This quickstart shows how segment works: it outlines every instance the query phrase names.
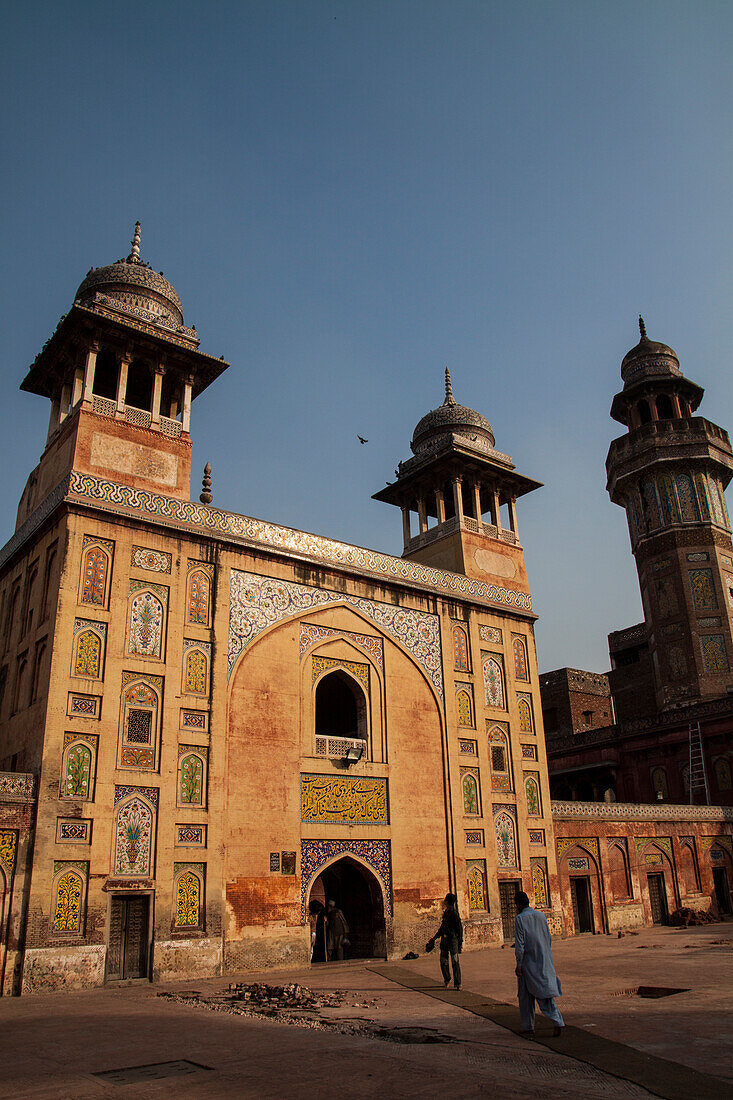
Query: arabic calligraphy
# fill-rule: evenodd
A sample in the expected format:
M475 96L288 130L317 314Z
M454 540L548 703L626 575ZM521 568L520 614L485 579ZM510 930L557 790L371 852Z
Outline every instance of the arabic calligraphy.
M338 777L318 775L301 775L301 816L303 822L351 824L355 823L388 824L387 785L386 779L360 777Z

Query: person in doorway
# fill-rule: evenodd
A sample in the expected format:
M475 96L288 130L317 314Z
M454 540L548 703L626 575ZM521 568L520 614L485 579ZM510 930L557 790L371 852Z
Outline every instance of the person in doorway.
M522 1033L526 1038L531 1038L534 1032L536 1000L542 1013L555 1024L553 1036L559 1036L565 1024L553 998L563 993L553 965L550 932L545 915L530 907L527 893L517 891L515 899L518 912L515 922L515 939L516 973L518 980L518 996Z
M348 944L349 927L342 911L338 908L333 900L329 900L327 907L327 920L328 936L327 943L329 960L344 960L344 946Z
M311 930L311 962L326 962L326 914L323 904L316 899L312 899L308 905Z
M452 965L454 988L459 991L461 987L461 971L459 959L463 943L463 928L457 905L457 896L453 893L447 893L443 902L443 914L441 924L435 935L429 943L434 944L436 939L440 938L440 965L445 987L449 987L451 974L450 965Z

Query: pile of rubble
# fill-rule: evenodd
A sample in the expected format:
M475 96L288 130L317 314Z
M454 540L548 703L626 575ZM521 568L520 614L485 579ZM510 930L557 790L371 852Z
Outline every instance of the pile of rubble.
M671 914L670 922L673 926L682 927L696 926L715 923L715 917L711 914L710 910L697 910L685 907L680 907Z
M321 1010L336 1008L344 1004L348 995L345 990L325 991L315 991L295 983L279 986L259 982L230 984L223 992L202 993L195 990L160 992L158 996L177 1003L200 1006L215 1011L265 1018L275 1018L280 1021L302 1027L319 1028L338 1026L340 1030L354 1030L347 1021L337 1021L321 1017ZM377 1002L352 999L349 1007L375 1007Z

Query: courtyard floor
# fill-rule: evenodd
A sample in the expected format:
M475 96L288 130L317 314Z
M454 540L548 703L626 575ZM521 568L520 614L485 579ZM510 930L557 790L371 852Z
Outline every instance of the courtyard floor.
M436 953L405 962L354 962L166 985L137 984L89 991L0 1000L3 1052L0 1068L0 1096L79 1100L98 1097L259 1098L270 1100L315 1094L337 1098L484 1097L498 1089L513 1097L668 1097L672 1100L705 1100L733 1094L733 924L718 924L694 929L649 929L625 937L585 936L554 943L555 962L565 993L559 1003L567 1025L561 1039L550 1038L551 1026L538 1015L536 1038L530 1042L519 1035L513 950L493 948L462 955L463 991L443 990ZM315 990L347 990L343 1005L320 1010L333 1024L315 1030L160 998L157 993L195 990L208 995L227 989L230 982L258 980L281 986L294 981ZM684 990L658 999L638 996L638 987ZM344 1034L338 1027L363 1028L364 1034Z

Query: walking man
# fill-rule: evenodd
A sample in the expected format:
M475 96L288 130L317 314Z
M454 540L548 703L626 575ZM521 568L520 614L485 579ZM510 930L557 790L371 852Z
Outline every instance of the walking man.
M564 1026L564 1021L553 999L563 993L554 968L551 949L551 936L545 915L530 907L527 893L517 892L515 897L518 913L515 922L515 938L516 974L518 978L518 996L522 1033L526 1038L531 1038L534 1032L536 998L541 1012L556 1024L552 1035L559 1036Z
M342 911L338 908L333 900L329 900L327 912L328 940L328 956L330 960L342 961L344 957L344 947L348 942L349 927Z
M444 911L440 927L430 942L434 944L435 940L440 936L440 965L445 987L449 986L451 977L449 962L452 964L454 988L459 991L461 987L461 971L459 957L463 942L463 931L462 922L457 907L457 896L453 893L447 893L443 903Z

